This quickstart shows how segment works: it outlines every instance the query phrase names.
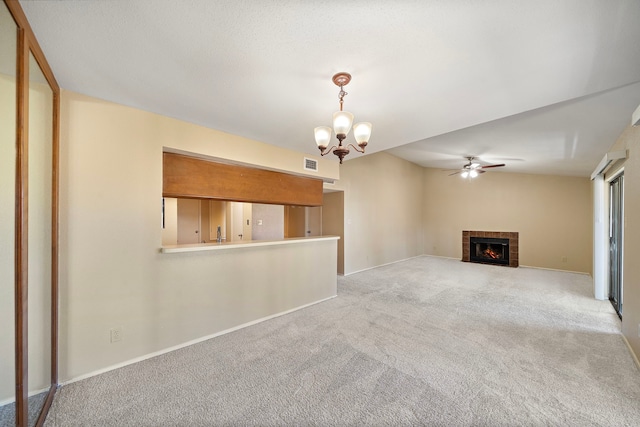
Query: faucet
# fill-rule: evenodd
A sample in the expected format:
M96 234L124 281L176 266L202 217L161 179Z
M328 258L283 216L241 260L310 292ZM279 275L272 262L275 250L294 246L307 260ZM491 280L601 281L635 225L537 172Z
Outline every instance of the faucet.
M222 226L217 226L217 243L221 243L222 242L221 227Z

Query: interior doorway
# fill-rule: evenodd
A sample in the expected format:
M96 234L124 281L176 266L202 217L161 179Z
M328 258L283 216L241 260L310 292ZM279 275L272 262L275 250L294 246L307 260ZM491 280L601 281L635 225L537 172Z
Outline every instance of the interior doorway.
M285 206L285 238L323 236L322 227L322 206L315 207L293 206Z
M324 192L323 197L322 224L322 230L324 235L332 235L339 236L338 245L337 273L344 276L344 266L345 262L344 249L345 236L344 205L344 191L333 191L331 192Z
M317 207L307 207L305 210L305 236L308 237L320 236L323 234L322 229L322 205Z
M610 211L609 220L609 242L610 254L609 263L609 299L620 318L622 318L623 310L623 249L624 205L624 175L620 174L610 181L609 192Z

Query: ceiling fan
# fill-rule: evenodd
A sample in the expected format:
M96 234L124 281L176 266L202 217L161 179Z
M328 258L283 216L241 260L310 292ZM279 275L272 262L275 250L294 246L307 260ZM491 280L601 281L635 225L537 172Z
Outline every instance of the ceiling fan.
M485 169L500 167L506 166L504 163L500 164L481 165L481 164L473 161L477 159L472 156L466 157L468 163L464 165L461 169L449 174L449 176L460 174L464 178L475 178L480 174L486 172Z

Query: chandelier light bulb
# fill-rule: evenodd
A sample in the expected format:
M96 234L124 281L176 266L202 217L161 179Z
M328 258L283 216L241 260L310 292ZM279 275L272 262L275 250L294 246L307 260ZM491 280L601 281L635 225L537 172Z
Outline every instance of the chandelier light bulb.
M469 176L472 178L474 178L478 176L478 172L476 170L472 170L469 172Z
M469 172L467 171L465 171L461 173L461 177L463 178L467 178L469 176Z
M338 135L348 135L352 125L354 117L352 113L345 111L338 111L333 114L333 128L337 136Z
M322 126L320 127L316 127L314 130L315 139L318 147L322 147L326 148L329 144L331 138L332 130L329 126Z
M353 128L354 132L354 136L358 145L367 145L371 132L372 127L371 123L365 122L361 122L354 125Z

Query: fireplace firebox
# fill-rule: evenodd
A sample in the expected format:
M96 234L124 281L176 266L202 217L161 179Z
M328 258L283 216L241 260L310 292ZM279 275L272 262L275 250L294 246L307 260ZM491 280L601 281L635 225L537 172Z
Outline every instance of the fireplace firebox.
M509 265L509 239L497 238L490 238L470 237L470 261L473 262Z
M506 266L515 267L519 267L519 232L487 231L470 231L464 230L462 233L462 261L469 262L487 263Z

